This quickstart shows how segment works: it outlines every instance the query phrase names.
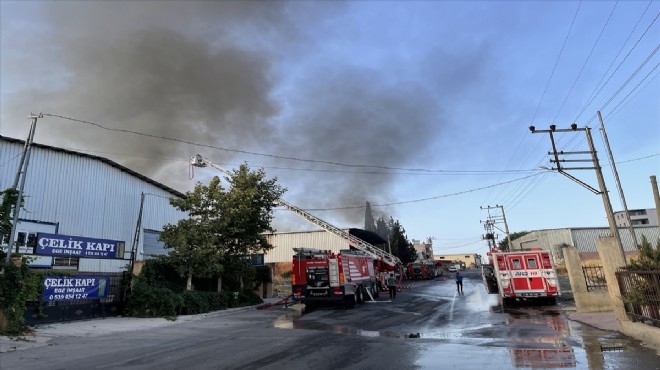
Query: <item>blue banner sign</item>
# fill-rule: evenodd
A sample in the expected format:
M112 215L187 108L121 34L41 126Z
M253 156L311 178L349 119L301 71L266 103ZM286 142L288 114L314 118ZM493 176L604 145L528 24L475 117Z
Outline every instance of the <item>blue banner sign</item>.
M109 276L87 276L81 275L79 276L45 276L43 284L44 286L43 301L49 301L81 300L107 298L109 282Z
M67 257L90 258L100 258L123 259L124 256L125 242L121 241L88 238L84 237L57 234L37 233L37 243L34 254Z

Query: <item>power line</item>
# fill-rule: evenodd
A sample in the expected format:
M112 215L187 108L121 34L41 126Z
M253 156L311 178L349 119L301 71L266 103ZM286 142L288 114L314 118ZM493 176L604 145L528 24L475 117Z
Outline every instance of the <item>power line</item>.
M634 96L627 100L619 109L612 113L608 115L607 114L607 118L611 118L615 116L617 114L629 103L635 99L636 99L637 95L647 87L654 80L660 75L660 72L654 76L640 89L636 92Z
M614 99L632 80L641 70L653 57L657 52L660 48L660 43L656 47L642 63L629 77L619 88L600 108L599 111L603 111ZM585 124L587 125L593 121L597 117L595 115ZM653 69L657 68L657 66Z
M588 102L582 109L578 115L574 120L575 123L584 112L588 106L593 100L595 98L596 92L614 64L621 54L630 39L634 33L641 22L644 16L647 12L651 5L653 1L651 0L646 7L640 16L638 20L619 50L616 56L612 60L612 61L603 75L592 91L588 98ZM630 55L630 52L627 54Z
M477 188L467 190L453 193L430 197L426 198L382 204L370 204L371 207L384 207L403 204L415 203L461 195L486 189L511 183L524 180L525 179L546 173L544 171L534 174L508 181ZM303 209L306 211L323 211L336 210L359 209L367 207L365 204L360 206L353 206L343 207L327 208Z
M561 104L558 110L553 119L553 123L556 121L565 104L582 74L591 57L603 34L618 4L618 0L617 0L614 5L608 17L590 51L578 74L569 90Z
M587 108L601 92L611 79L617 72L633 51L641 41L649 30L654 24L660 15L660 11L652 21L636 42L631 48L623 59L601 87L598 90L582 109L578 115L573 121L576 123ZM591 122L595 119L595 115L588 121Z
M405 168L374 165L358 164L349 164L345 163L283 156L265 153L259 153L250 151L235 149L224 148L207 144L198 143L186 140L173 138L130 130L109 128L94 122L69 117L53 114L43 113L44 116L55 117L81 123L89 124L108 131L119 132L170 141L202 147L225 151L272 158L289 160L312 163L328 164L338 166L354 168L374 168L388 170L392 170L443 174L441 173L457 174L492 173L513 172L528 172L534 170L510 170L506 171L502 170L478 171L464 170L466 171L452 170L435 170L420 168Z
M615 111L618 107L622 105L631 94L636 91L643 82L657 69L660 64L660 62L655 65L655 67L641 80L640 80L638 84L620 101L619 104L612 109L612 111Z

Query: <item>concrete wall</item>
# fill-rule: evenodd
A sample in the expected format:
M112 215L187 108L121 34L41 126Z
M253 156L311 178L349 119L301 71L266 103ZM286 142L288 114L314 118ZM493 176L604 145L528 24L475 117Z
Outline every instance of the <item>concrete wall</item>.
M597 239L596 243L598 251L602 258L605 275L609 288L610 300L621 332L627 335L640 340L650 345L660 352L660 329L649 325L630 321L625 312L623 302L620 296L620 288L615 273L618 268L626 265L617 241L614 237Z
M577 313L586 313L595 312L612 311L612 307L608 291L606 290L588 291L584 277L580 256L578 249L572 246L568 246L562 249L566 266L568 276L571 284L571 288L576 306Z

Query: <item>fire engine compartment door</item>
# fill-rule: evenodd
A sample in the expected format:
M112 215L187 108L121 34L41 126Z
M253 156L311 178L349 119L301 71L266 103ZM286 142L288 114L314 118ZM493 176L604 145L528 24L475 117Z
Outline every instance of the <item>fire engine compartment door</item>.
M332 259L328 261L329 263L329 283L330 287L336 287L340 286L339 271L338 261L336 259Z
M537 254L525 254L521 255L507 256L507 263L511 272L514 292L524 295L536 295L539 293L544 292L546 287L544 279L541 273L540 259Z
M330 285L329 266L307 266L306 271L307 287L312 289L315 288L328 288Z

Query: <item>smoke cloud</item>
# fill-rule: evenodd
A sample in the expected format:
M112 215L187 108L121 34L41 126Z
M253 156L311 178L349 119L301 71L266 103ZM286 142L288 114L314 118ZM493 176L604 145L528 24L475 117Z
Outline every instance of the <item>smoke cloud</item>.
M14 53L3 55L3 75L12 76L3 82L2 135L23 138L27 133L27 114L36 110L96 122L114 129L125 129L215 146L303 159L404 168L427 158L431 141L440 134L443 124L440 96L460 82L443 80L429 76L412 78L370 65L325 60L313 55L319 30L328 25L323 22L341 15L348 5L339 3L220 2L48 2L38 9L44 25L26 36L17 25L5 27L20 37L3 36L3 50L13 46ZM390 201L389 194L395 184L393 175L363 174L385 170L292 161L198 148L184 144L101 130L92 126L46 117L39 125L35 141L45 144L92 151L182 191L192 188L185 174L185 164L171 162L199 152L218 163L236 163L247 161L250 166L263 166L291 191L284 198L303 208L328 208L364 205L367 199L374 204ZM343 211L337 222L343 226L363 226L364 208ZM344 172L319 172L267 169L271 167L302 168ZM466 57L475 60L481 56L475 54Z

